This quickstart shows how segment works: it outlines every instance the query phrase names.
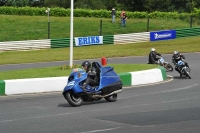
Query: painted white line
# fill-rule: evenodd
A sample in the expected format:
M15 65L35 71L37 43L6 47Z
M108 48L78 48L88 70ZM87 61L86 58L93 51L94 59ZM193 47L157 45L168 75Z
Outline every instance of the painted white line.
M165 101L156 103L148 104L142 104L138 105L128 106L118 107L121 108L130 108L135 107L148 106L156 105L168 103L172 103L176 102L185 101L193 99L197 99L200 97L198 96L191 98L186 98L182 99L174 100Z
M126 98L130 98L135 97L144 96L156 94L164 93L173 92L177 91L186 90L199 85L200 84L193 84L193 85L180 88L177 88L175 89L162 91L149 93L139 95L135 95L124 97ZM125 98L121 97L119 98L123 99Z
M135 95L133 96L138 96L149 95L162 93L173 92L177 91L186 90L196 86L198 86L198 84L193 84L193 85L180 88L177 88L175 89L162 91L150 93L139 95Z
M84 112L74 112L72 113L67 113L52 115L39 116L31 117L24 118L16 119L4 120L0 121L0 123L12 122L22 120L26 120L35 119L44 118L58 116L69 115L82 113Z
M93 133L102 132L114 130L121 128L122 127L114 127L116 128L103 129L90 131L82 132L80 133Z

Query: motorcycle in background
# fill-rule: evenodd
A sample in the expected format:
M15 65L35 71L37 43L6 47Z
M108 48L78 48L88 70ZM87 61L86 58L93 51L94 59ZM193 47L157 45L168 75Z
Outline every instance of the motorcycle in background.
M159 65L164 67L167 71L173 71L173 68L171 64L165 61L163 57L160 57L160 59L158 59L158 63Z

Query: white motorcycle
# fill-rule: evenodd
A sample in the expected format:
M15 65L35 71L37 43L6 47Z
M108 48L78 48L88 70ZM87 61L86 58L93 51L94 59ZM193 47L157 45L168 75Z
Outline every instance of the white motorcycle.
M167 71L173 71L173 68L171 64L165 61L163 57L160 57L160 59L158 59L158 63L159 65L164 67Z

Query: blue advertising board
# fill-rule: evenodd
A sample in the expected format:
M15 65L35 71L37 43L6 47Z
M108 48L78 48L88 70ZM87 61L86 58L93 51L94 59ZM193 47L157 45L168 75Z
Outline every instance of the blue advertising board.
M163 40L175 39L176 37L176 31L174 30L165 30L161 31L158 31L150 32L150 41L154 41Z

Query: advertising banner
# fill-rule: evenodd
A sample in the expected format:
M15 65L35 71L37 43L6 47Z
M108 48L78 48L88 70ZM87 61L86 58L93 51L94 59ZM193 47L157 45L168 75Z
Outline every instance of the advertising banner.
M75 42L76 46L91 45L99 44L103 44L103 36L91 36L87 37L75 37Z
M165 30L161 31L158 31L150 32L150 41L154 41L163 40L175 39L176 37L176 31L174 30Z

